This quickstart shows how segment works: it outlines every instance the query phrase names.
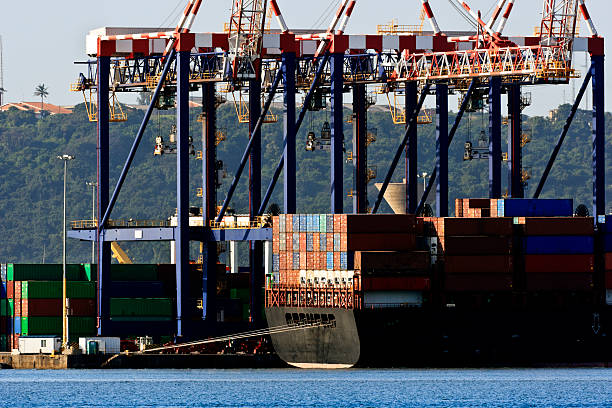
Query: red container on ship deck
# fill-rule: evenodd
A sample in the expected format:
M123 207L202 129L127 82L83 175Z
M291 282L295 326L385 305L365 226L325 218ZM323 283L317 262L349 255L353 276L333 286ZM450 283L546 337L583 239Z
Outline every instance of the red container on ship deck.
M553 235L559 236L568 235L574 236L579 235L594 235L594 221L592 217L517 217L518 224L523 226L524 234L530 236L537 236L542 235L546 236Z
M61 316L63 312L62 303L62 299L22 299L21 304L21 316L26 317L50 317ZM72 316L96 316L96 302L92 299L70 299L68 314Z
M471 274L475 273L482 274L490 273L499 274L512 274L513 270L513 260L512 256L506 255L445 255L442 259L444 262L444 271L448 274Z
M507 291L512 290L513 280L512 274L457 274L453 275L448 275L445 277L444 288L447 291L476 292Z
M592 290L593 287L592 274L588 273L563 273L559 274L545 273L533 273L526 276L526 287L529 291L552 290L564 290L585 291Z
M512 223L512 219L508 218L430 218L428 222L430 222L435 232L439 236L508 236L512 235L513 230Z
M407 251L415 249L416 245L416 235L413 233L354 233L348 234L347 245L347 251Z
M605 269L609 271L612 271L612 253L606 253L605 256ZM12 282L8 282L9 284Z
M594 268L594 256L591 254L573 254L569 255L565 254L559 255L525 255L525 271L527 274L534 273L591 273Z
M439 243L438 250L438 254L455 255L479 255L510 254L512 250L512 239L507 237L479 236L450 236L448 237L442 237L438 238Z
M361 280L362 291L406 291L404 290L420 291L429 290L431 286L430 283L430 278L426 277L409 276L395 277L363 277L362 275Z
M430 255L428 251L413 251L409 252L389 251L356 251L354 254L354 268L361 271L364 274L374 274L389 273L393 274L400 273L420 272L427 271L430 265Z
M14 289L15 286L15 282L13 281L7 281L7 298L9 299L13 299L15 294Z
M605 278L605 285L606 289L612 289L612 271L606 271Z

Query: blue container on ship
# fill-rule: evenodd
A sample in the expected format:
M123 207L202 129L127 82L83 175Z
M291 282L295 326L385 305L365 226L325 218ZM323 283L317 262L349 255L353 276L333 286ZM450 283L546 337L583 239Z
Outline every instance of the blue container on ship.
M594 250L594 238L591 236L526 236L524 239L524 249L526 254L592 254Z
M326 232L329 233L333 233L334 231L334 216L332 215L327 215L326 218Z
M508 217L544 217L567 216L573 216L573 199L505 199L502 204L503 216ZM498 200L498 215L500 213Z
M308 252L312 252L314 249L314 238L313 233L308 232L306 236L306 248Z
M340 255L340 269L344 271L348 269L347 254L347 252L341 252Z
M296 233L300 231L300 219L299 215L293 215L292 222L292 230L295 234Z
M325 233L321 233L319 237L320 243L319 251L326 251L327 247L327 236Z
M292 242L293 240L293 252L298 251L300 250L299 245L299 233L295 232L297 233L293 233Z
M11 333L16 334L21 334L21 317L15 317L11 319L8 320L12 321L12 324Z
M333 238L334 239L333 246L334 252L339 252L341 248L340 239L341 234L339 233L334 233Z
M334 269L334 265L333 252L327 252L327 260L326 264L327 270L332 270Z
M2 281L1 283L0 281L0 299L6 299L7 297L7 283L6 281Z
M280 255L278 254L273 254L272 257L272 268L273 272L279 272L280 270Z
M298 253L294 253L293 256L293 269L295 270L299 270L300 268L300 254Z
M307 232L307 226L308 228L307 221L307 215L303 214L301 215L299 215L300 221L299 232Z
M612 233L606 233L604 236L604 251L607 252L612 252Z

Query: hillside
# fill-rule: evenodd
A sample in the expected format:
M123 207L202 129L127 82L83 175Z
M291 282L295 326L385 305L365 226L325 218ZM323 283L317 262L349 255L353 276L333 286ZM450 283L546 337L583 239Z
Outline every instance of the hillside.
M76 160L69 164L68 220L91 219L91 189L85 182L95 180L96 166L96 124L88 122L83 105L78 105L71 115L55 115L38 120L33 114L14 110L0 113L0 174L0 262L43 262L61 262L62 163L55 156L65 153L75 154ZM154 138L158 134L167 137L174 120L171 111L165 111L153 116L111 218L165 219L175 212L175 161L172 156L153 157ZM591 112L579 111L541 197L567 197L591 207ZM312 130L319 134L322 124L328 117L324 111L308 116L298 137L298 212L327 212L329 207L329 155L324 152L306 152L304 148L307 132ZM464 120L450 151L450 203L457 197L483 197L487 195L488 161L463 162L463 144L468 139L475 143L488 120L480 114L472 114L470 121ZM532 135L532 141L524 148L524 166L530 169L533 176L527 190L527 195L532 195L570 107L564 104L559 109L558 121L540 117L525 118L525 130ZM219 159L225 163L227 175L218 196L223 198L247 141L247 126L238 123L232 106L225 104L219 109L218 126L226 135L226 139L219 147ZM401 125L393 125L389 114L380 109L369 112L369 127L378 129L378 141L369 147L369 163L378 169L377 181L382 181L403 132ZM128 122L111 124L111 174L114 186L143 115L143 111L129 110ZM282 144L282 121L263 127L263 184L265 189L280 155ZM435 151L435 126L430 124L419 127L419 171L431 172ZM169 255L166 243L125 245L134 262L167 262ZM90 244L69 240L68 262L88 262L90 258ZM201 160L191 160L191 205L201 205L195 191L201 183ZM231 206L239 212L247 210L246 178L240 184ZM196 122L197 110L191 112L194 138L199 145L201 124ZM345 165L345 191L353 187L351 163ZM351 151L351 124L345 124L346 150ZM612 117L607 114L608 152L612 139ZM282 203L282 178L271 201ZM395 174L394 181L401 181L404 170L402 163ZM372 204L377 194L370 183L369 199ZM345 200L345 210L351 209L348 196ZM612 189L608 187L608 201L612 198ZM609 164L606 177L611 181Z

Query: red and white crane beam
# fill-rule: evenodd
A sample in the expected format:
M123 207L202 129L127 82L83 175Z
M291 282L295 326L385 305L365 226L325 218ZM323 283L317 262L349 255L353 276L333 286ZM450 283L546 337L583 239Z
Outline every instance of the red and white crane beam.
M455 0L458 4L466 10L470 16L477 24L481 26L484 31L485 31L492 37L496 40L501 41L500 37L490 28L487 25L469 6L465 1Z
M588 11L585 4L584 0L579 0L579 8L583 17L587 24L589 31L592 36L598 36L598 33L596 29Z
M357 0L343 0L325 34L320 37L326 39L332 35L343 15L344 14L346 21L344 24L345 28ZM315 59L320 55L325 52L329 45L329 41L325 40L319 46L315 54ZM351 3L350 13L348 14L348 18L346 13L349 3Z
M495 22L499 16L507 0L499 0L494 11L489 20L487 23L487 27L491 30Z
M509 0L508 4L497 27L495 31L497 35L501 35L506 25L514 5L515 1L516 0Z
M270 0L270 6L275 17L278 23L281 28L282 33L286 33L290 31L279 8L276 0Z
M426 16L427 16L429 22L435 35L440 35L441 31L438 24L433 12L429 4L428 0L422 0L422 6Z

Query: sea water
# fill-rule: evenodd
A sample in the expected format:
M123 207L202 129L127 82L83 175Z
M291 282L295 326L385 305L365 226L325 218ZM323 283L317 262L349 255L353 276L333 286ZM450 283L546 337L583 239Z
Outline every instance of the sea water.
M173 407L199 406L222 407L494 407L519 407L612 407L612 369L594 368L590 369L517 369L401 370L362 370L358 369L331 371L281 369L277 370L77 370L55 371L21 370L0 370L0 407L39 407L54 406L77 407Z

